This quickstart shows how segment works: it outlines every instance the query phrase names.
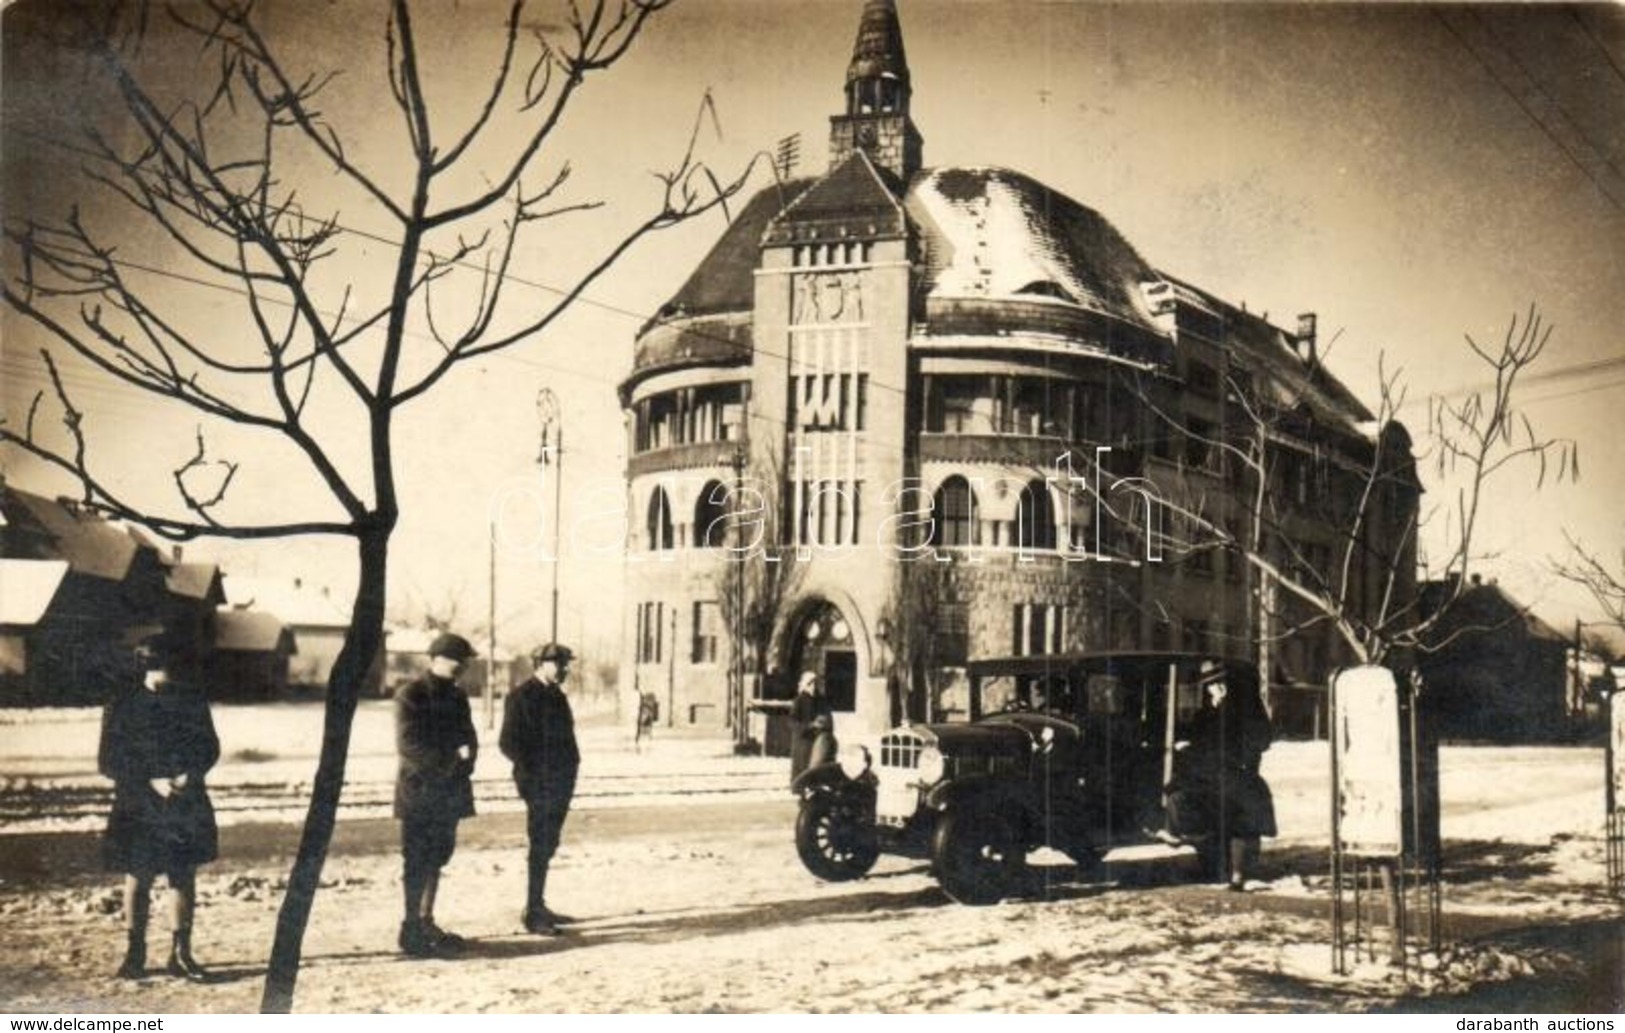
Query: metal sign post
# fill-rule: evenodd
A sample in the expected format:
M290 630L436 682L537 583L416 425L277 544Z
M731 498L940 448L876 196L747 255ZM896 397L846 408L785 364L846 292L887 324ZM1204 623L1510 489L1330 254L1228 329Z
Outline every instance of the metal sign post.
M1440 913L1437 754L1422 717L1419 691L1416 685L1400 686L1387 668L1366 666L1339 671L1331 681L1332 868L1333 969L1346 973L1348 947L1363 947L1371 961L1376 959L1375 934L1381 916L1389 927L1389 960L1406 972L1411 945L1438 950Z
M1625 800L1625 692L1615 690L1607 695L1608 730L1605 746L1606 877L1609 890L1615 897L1625 897L1625 816L1620 807Z

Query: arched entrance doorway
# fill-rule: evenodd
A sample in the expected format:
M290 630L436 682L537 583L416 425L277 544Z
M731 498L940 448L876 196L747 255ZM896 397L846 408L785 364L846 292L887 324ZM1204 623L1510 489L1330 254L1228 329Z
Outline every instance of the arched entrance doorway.
M848 713L855 711L857 702L858 661L852 627L838 608L829 602L820 600L805 607L792 625L787 651L790 661L787 669L791 682L804 670L812 670L820 676L831 710Z

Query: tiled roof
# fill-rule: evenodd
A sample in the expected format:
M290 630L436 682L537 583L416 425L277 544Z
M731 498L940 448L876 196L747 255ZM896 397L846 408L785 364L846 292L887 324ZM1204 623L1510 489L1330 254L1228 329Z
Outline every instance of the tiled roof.
M998 167L930 169L917 176L906 197L907 210L919 227L927 265L926 288L931 297L988 298L1052 298L1149 328L1152 324L1139 285L1156 274L1104 216L1022 174Z
M811 185L811 180L801 179L771 186L757 193L744 207L683 285L640 332L645 333L655 324L668 318L748 311L753 305L754 277L761 237L772 219Z
M873 238L893 238L905 235L908 229L907 219L894 188L860 149L854 152L831 172L818 180L774 219L764 235L766 240L780 242L804 238L828 241L850 237Z

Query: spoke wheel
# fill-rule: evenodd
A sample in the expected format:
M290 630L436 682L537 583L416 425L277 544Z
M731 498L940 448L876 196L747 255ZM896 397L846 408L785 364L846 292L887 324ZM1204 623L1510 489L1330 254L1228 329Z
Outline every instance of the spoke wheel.
M879 850L875 827L859 807L844 802L831 793L818 791L804 799L799 812L796 829L797 851L804 866L817 877L832 882L847 881L861 877L871 869L878 858Z
M952 809L942 815L933 834L932 855L938 879L944 890L953 900L966 905L990 905L1010 895L1019 887L1025 867L1025 845L1011 819L991 808L975 806L963 809Z

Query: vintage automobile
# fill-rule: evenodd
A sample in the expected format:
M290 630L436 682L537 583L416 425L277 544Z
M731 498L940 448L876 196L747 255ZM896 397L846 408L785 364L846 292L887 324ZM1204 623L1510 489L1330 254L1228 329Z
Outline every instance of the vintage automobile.
M961 721L900 726L881 736L877 752L858 744L843 745L834 761L805 771L793 784L801 799L796 830L797 853L809 871L827 881L850 880L867 874L883 851L929 858L943 890L962 904L991 904L1019 889L1029 852L1041 846L1059 850L1086 869L1115 847L1148 842L1167 828L1166 813L1176 747L1186 736L1201 703L1198 674L1222 665L1234 691L1258 692L1256 671L1244 662L1191 653L1111 653L989 659L968 664L968 712ZM1220 857L1215 830L1185 827L1180 833L1210 865Z

